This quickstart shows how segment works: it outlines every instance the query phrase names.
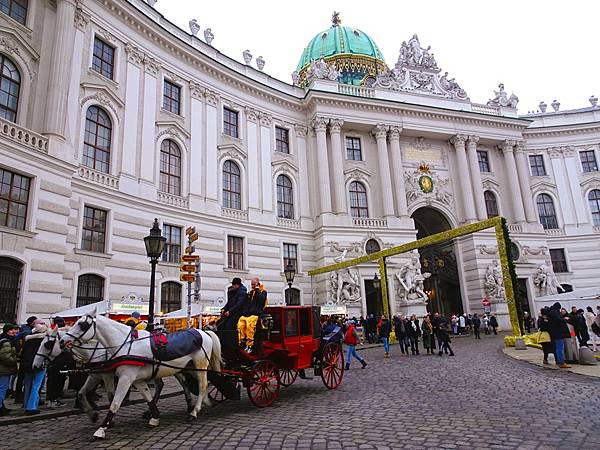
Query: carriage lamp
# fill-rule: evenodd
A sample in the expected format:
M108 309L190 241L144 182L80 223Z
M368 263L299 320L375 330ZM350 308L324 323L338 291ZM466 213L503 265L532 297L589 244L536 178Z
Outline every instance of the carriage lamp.
M151 269L150 292L149 299L149 309L147 330L152 331L154 327L154 302L155 280L156 265L163 251L166 242L166 238L162 236L162 233L158 223L158 219L156 217L154 220L153 226L150 230L150 234L144 238L147 255L150 259Z
M290 304L291 289L295 276L296 273L294 264L289 263L285 266L284 270L284 274L288 285L288 289L286 291L286 304Z
M381 283L377 274L377 272L374 276L373 281L373 287L377 290L379 290L381 286Z

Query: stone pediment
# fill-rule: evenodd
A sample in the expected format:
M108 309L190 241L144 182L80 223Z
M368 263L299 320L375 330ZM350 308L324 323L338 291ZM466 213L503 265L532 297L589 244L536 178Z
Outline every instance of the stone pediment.
M583 180L580 184L580 186L584 189L582 190L595 189L600 189L600 177L598 176L593 176Z
M240 146L235 143L225 143L227 144L218 145L217 148L220 154L220 158L230 158L245 162L247 158L247 154Z
M31 45L27 42L17 33L12 29L0 26L0 49L15 59L20 66L22 66L22 71L26 71L26 75L32 80L36 74L34 69L34 65L39 59L39 55Z
M168 134L174 136L178 138L184 142L191 137L190 133L183 127L177 122L173 121L157 121L156 126L159 130L159 131L155 139L156 142L162 135Z
M124 102L116 95L113 92L102 85L93 83L81 83L81 88L83 89L84 95L80 101L81 107L90 100L94 100L101 105L110 109L120 122L121 116L120 111L124 106Z
M540 180L531 184L531 189L534 190L541 190L545 189L550 190L554 190L556 187L556 185L548 181L544 180Z
M290 161L284 160L279 160L277 161L272 161L273 172L281 171L283 173L297 173L299 172L299 168L294 164Z
M347 179L358 180L367 180L371 177L371 173L364 169L360 167L354 167L352 168L344 170L344 174Z
M482 183L483 187L487 189L496 189L500 187L500 184L496 179L492 178L483 178Z

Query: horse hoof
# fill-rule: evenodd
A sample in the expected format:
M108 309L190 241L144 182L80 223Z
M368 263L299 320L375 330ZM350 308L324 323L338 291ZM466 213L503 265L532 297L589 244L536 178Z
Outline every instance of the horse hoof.
M151 418L148 423L147 426L147 427L152 428L158 427L160 422L158 418Z
M94 441L106 438L105 429L101 427L94 433L90 440L93 442Z
M92 423L96 423L99 419L99 413L96 411L94 411L91 415L90 420L91 418Z
M191 422L195 422L197 419L197 417L190 414L189 416L188 414L187 421L191 423Z

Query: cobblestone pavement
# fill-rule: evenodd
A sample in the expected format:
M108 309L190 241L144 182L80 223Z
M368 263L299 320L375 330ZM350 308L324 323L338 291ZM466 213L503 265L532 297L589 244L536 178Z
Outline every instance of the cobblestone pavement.
M392 347L392 358L383 360L381 347L360 352L370 364L362 371L355 360L341 387L329 392L319 379L298 381L291 387L283 389L276 403L270 408L258 409L250 405L244 393L241 400L203 409L198 422L186 424L183 397L164 399L161 404L161 426L155 429L146 429L141 416L146 407L141 405L124 408L117 416L115 427L108 431L107 439L90 445L88 439L96 428L81 415L1 427L0 448L32 448L35 442L47 448L157 448L172 449L195 448L313 448L318 449L361 448L492 448L551 449L600 448L600 436L596 431L600 425L600 399L597 394L600 384L597 379L560 371L548 370L510 358L501 353L502 337L485 337L480 342L468 337L454 340L456 358L421 355L401 358L397 346Z

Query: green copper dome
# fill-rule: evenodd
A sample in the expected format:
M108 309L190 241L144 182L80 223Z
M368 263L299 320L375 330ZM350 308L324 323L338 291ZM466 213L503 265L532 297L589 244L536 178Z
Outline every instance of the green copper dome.
M296 70L299 72L313 61L318 60L323 56L326 60L331 56L343 54L351 54L368 56L379 60L384 61L383 55L373 40L365 33L360 30L340 25L334 25L315 36L309 43L303 52Z
M327 66L335 69L334 73L340 76L336 78L339 83L358 85L367 85L374 80L377 74L382 72L387 68L382 54L375 42L365 33L361 30L341 25L339 13L334 12L332 19L332 26L316 35L309 43L303 52L296 70L297 82L300 86L306 86L310 83L314 73L320 70L317 63L322 58ZM321 60L320 66L325 66Z

